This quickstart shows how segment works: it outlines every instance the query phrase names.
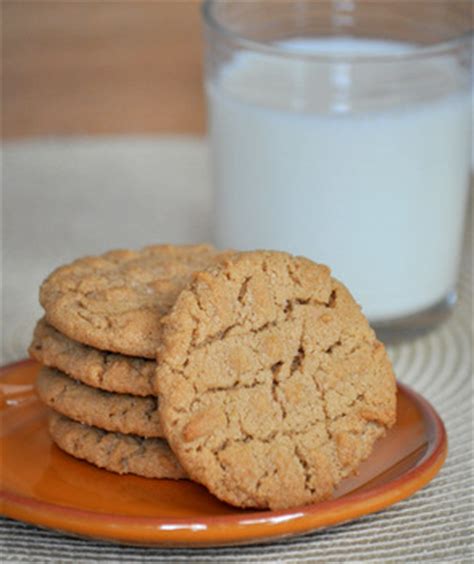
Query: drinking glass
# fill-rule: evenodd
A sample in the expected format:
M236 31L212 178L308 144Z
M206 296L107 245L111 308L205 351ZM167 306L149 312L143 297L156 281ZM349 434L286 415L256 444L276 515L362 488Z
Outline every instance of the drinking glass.
M240 1L207 0L203 6L206 43L206 82L213 181L215 198L214 231L216 245L246 250L260 248L285 250L330 265L334 275L347 285L375 327L390 336L426 328L444 318L454 304L470 175L471 151L472 43L470 2L424 2L344 0Z

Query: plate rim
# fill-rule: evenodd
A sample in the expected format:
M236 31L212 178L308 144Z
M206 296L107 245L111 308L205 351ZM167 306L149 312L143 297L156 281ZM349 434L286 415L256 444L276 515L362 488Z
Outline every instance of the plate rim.
M423 396L406 385L397 381L397 389L406 395L416 406L423 418L428 439L426 451L414 466L393 480L358 493L351 493L339 498L277 511L268 510L218 516L196 517L142 517L98 512L61 505L20 495L9 491L0 482L0 509L5 516L33 524L92 539L151 546L222 546L232 544L247 544L274 540L288 536L307 533L343 523L386 508L408 497L429 483L437 474L445 462L448 448L447 434L443 421L432 405ZM0 367L0 377L24 365L38 364L30 359L23 359ZM101 529L94 532L94 526Z

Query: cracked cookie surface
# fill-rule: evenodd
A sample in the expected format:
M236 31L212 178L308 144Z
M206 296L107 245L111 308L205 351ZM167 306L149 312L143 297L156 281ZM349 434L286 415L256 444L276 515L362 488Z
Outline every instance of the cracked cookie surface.
M72 339L99 349L137 357L155 358L160 339L160 319L170 308L194 271L201 270L219 261L221 256L214 248L206 245L188 246L156 245L138 251L120 250L111 251L99 256L81 258L54 271L43 283L40 289L40 302L44 309L47 321L62 333Z
M54 369L43 368L39 371L36 383L36 390L43 403L69 418L79 422L105 430L119 432L123 434L134 434L144 437L163 437L158 408L158 401L155 396L139 397L102 391L85 385Z
M186 478L185 473L166 442L161 439L147 439L140 437L105 431L79 423L51 410L48 419L50 435L57 446L67 453L75 457L89 462L101 468L120 474L130 473L149 478L162 478L179 479Z
M112 392L142 396L154 395L153 382L157 365L154 360L137 358L102 351L70 339L56 330L42 318L36 325L29 350L30 356L46 366L60 370L73 378L93 387Z
M370 453L374 443L395 422L396 384L387 354L347 289L331 276L329 268L285 253L259 251L234 255L215 268L197 274L177 300L171 312L163 321L163 341L158 356L156 385L160 400L160 414L164 433L177 457L190 477L204 485L219 498L236 506L280 509L330 498L336 485L355 470Z

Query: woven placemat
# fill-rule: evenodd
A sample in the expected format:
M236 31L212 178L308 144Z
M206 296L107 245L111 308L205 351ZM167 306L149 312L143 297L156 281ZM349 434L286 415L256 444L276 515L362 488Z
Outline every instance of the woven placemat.
M117 140L28 142L7 144L4 148L4 221L3 266L3 364L24 357L34 322L40 314L36 293L39 283L54 266L82 254L98 252L116 246L137 246L156 241L186 242L209 239L210 194L206 163L207 153L204 142L192 138L123 139ZM474 527L472 337L472 255L469 243L465 248L459 286L459 301L451 317L442 325L424 337L388 348L397 377L424 395L436 408L445 422L449 438L449 456L441 472L430 485L412 497L387 510L328 530L265 545L208 549L158 549L129 547L78 539L6 519L0 519L0 560L13 562L232 562L472 562Z

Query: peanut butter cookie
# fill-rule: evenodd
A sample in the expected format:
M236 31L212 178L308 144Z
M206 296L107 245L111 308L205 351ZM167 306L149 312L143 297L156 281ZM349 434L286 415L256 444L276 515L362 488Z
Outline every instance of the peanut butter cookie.
M158 403L156 397L136 397L131 395L106 392L88 386L72 379L57 370L42 367L38 375L36 383L36 390L41 400L50 407L71 419L92 426L109 431L114 431L126 434L134 434L144 437L159 437L163 436L158 410Z
M43 283L40 289L40 303L44 308L47 321L62 333L72 339L99 349L138 357L155 358L160 339L160 319L170 308L194 271L201 270L218 262L221 256L214 248L205 245L189 246L156 245L138 251L124 250L111 251L99 256L81 258L54 271Z
M162 478L179 479L187 477L165 441L161 439L147 439L132 435L125 435L118 433L111 433L73 421L51 410L49 417L49 431L53 440L59 448L78 459L85 460L101 468L120 474L130 473L149 478Z
M260 251L234 255L208 271L199 273L180 295L170 313L163 321L163 341L158 357L156 385L160 400L160 415L164 433L178 459L189 476L204 485L219 498L236 506L278 509L316 502L330 497L339 482L357 469L361 461L369 456L374 443L395 422L396 384L387 354L347 289L331 276L329 268L285 253Z
M93 387L112 392L142 396L154 395L153 383L156 369L156 361L138 358L105 352L72 340L56 330L42 318L36 326L29 350L30 356L46 366L60 370L73 378Z

